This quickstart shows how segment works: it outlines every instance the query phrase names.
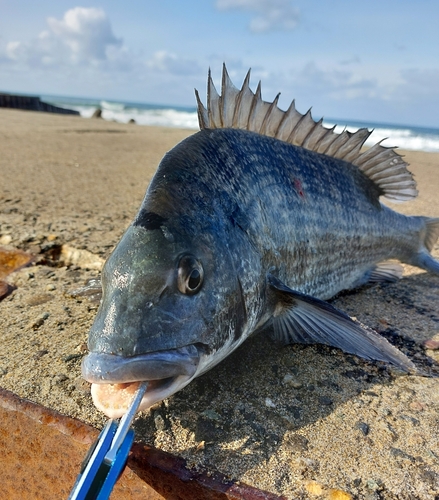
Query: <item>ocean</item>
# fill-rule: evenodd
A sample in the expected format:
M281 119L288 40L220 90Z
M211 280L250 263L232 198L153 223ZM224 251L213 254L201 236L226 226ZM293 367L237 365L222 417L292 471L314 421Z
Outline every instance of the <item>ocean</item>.
M180 107L128 102L85 99L45 95L40 97L42 101L58 106L76 110L85 118L91 117L96 109L101 108L103 119L126 123L133 118L138 125L150 125L194 129L198 129L198 119L195 107ZM389 147L397 147L401 149L435 152L439 152L439 129L413 126L409 125L399 125L336 119L325 119L323 123L328 127L338 124L335 132L340 132L345 128L352 132L364 127L375 131L365 144L372 145L379 141L384 140L382 144Z

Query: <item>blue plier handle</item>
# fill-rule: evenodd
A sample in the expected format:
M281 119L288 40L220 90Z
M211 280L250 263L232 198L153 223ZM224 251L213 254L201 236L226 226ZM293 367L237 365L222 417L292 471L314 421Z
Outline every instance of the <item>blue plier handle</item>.
M97 440L90 448L82 464L80 473L67 500L105 500L109 498L115 484L124 469L134 438L134 432L130 427L147 387L147 382L143 382L139 387L128 410L118 423L115 419L110 419L102 430Z

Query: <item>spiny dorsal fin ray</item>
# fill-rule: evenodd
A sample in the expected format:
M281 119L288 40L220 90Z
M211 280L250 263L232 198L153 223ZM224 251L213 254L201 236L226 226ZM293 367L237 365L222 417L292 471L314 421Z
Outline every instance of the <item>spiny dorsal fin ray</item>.
M233 127L234 125L234 119L236 108L237 108L236 103L239 94L239 90L235 87L231 81L227 72L226 68L224 67L222 78L221 95L221 103L220 112L222 125L224 128Z
M223 126L221 118L221 102L226 98L220 97L215 87L212 79L210 69L209 71L208 79L207 98L207 108L209 128L222 128Z
M207 109L206 109L201 101L198 91L195 88L195 92L197 103L198 122L199 122L200 129L208 128L208 114Z
M216 90L209 69L207 92L207 110L203 105L196 90L199 123L200 129L211 128L235 128L247 130L271 137L326 155L349 162L355 165L377 185L384 196L393 201L405 201L417 197L416 184L411 173L407 169L408 165L394 149L385 147L378 143L362 153L361 148L372 132L364 128L352 133L346 130L339 134L334 132L335 127L325 128L321 120L317 122L312 118L311 110L304 114L296 111L294 100L286 112L277 107L279 93L272 103L262 100L260 81L254 94L249 86L250 69L246 76L242 88L238 90L231 81L224 64L220 96Z

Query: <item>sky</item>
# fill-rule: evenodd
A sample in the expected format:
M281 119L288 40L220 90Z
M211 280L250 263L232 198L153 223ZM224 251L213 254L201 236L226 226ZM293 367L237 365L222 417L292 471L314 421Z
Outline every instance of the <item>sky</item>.
M205 95L207 71L209 67L219 90L222 64L226 63L232 81L240 88L248 68L252 69L251 85L254 89L261 79L263 100L271 101L281 91L279 106L285 110L294 98L297 109L303 113L312 107L313 116L439 128L439 2L435 0L371 0L364 2L349 0L111 0L72 1L67 0L0 0L0 91L96 98L171 105L195 106L194 87Z

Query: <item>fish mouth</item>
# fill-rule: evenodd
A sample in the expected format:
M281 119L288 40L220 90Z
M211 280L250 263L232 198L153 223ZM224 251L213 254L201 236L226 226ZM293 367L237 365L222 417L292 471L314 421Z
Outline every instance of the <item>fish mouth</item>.
M106 353L92 352L83 359L82 366L82 374L84 379L92 383L91 390L92 399L96 407L110 418L120 418L127 410L135 393L141 382L148 381L148 387L137 411L144 410L175 393L184 387L195 377L200 361L200 351L194 344L186 347L128 357Z

